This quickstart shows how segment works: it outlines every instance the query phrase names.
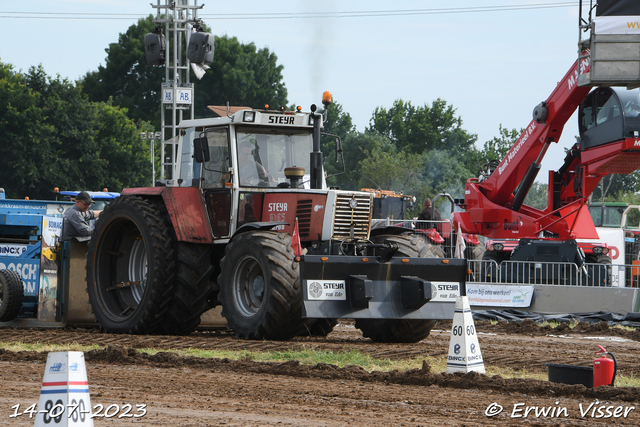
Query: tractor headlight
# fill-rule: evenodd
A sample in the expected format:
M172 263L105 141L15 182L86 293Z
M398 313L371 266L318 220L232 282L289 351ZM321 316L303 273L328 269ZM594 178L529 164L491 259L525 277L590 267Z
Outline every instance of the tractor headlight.
M251 123L255 122L255 111L245 111L243 115L243 121L246 122L251 122Z
M490 245L490 250L494 251L498 251L498 252L503 250L504 249L504 245L501 243L494 243Z

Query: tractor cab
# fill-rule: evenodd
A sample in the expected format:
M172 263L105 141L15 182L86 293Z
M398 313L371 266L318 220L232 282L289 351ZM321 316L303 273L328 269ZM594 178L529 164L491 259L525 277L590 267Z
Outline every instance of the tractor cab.
M622 228L623 215L626 210L628 205L622 202L593 202L588 204L588 208L595 227Z
M640 138L640 93L638 89L628 90L623 88L607 87L601 87L592 91L581 104L579 110L579 129L582 142L582 151L587 149L629 138Z
M209 154L201 164L196 162L196 167L201 170L202 188L210 188L235 186L245 188L257 187L278 188L310 188L310 161L309 154L312 150L312 133L310 128L294 128L285 132L274 132L273 128L259 127L221 125L207 128L200 132L197 144L197 150L208 150ZM297 181L293 186L288 176L289 168L297 168ZM235 142L229 147L229 141ZM236 173L228 173L231 169Z

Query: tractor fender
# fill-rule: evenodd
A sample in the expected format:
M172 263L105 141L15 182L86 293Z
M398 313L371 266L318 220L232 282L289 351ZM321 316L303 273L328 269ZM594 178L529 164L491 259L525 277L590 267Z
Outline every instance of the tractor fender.
M206 212L202 195L199 188L193 187L150 187L146 188L128 188L123 190L121 196L135 195L147 198L162 197L176 235L177 241L182 242L209 244L213 242L210 228Z
M291 224L285 222L254 222L248 223L243 225L236 230L232 237L232 239L241 234L248 231L266 230L270 230L274 227L280 225L285 225L287 226Z
M415 230L407 227L401 226L387 226L382 223L379 225L375 225L371 227L370 236L372 237L382 235L398 235L409 232L413 233Z

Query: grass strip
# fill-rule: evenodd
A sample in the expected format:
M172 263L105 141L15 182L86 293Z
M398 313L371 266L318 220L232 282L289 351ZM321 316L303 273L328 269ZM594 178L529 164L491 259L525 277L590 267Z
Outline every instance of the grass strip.
M421 368L424 359L431 367L432 372L437 373L446 372L446 363L447 355L417 357L410 359L397 360L384 358L379 359L355 349L343 351L331 351L312 348L276 350L270 352L223 350L206 350L194 348L184 349L167 349L143 348L136 351L152 355L161 352L168 352L187 357L228 359L233 360L249 360L257 362L277 362L281 363L297 359L301 364L312 365L324 363L342 367L349 365L357 365L369 372L376 371L386 372L395 370L400 372ZM98 345L62 344L25 343L19 342L0 342L0 349L8 350L13 352L26 351L43 352L66 351L86 351L103 349L107 347ZM503 378L533 379L545 381L548 379L546 373L538 373L498 366L489 365L485 363L486 375L490 376L499 375ZM618 374L616 378L616 387L640 387L640 378Z

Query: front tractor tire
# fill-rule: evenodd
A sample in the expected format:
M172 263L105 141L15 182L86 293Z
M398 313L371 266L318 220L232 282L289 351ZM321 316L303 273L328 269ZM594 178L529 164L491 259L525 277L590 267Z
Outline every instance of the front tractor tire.
M227 245L224 256L221 261L221 272L218 278L218 283L220 287L219 300L222 305L222 315L227 319L228 325L239 338L252 339L286 340L300 333L304 325L301 315L302 304L299 271L299 267L294 258L290 235L271 231L252 231L239 234Z
M135 196L121 196L108 205L98 220L89 245L87 259L87 281L89 300L97 321L106 332L140 334L151 333L156 330L168 309L173 293L172 285L174 265L170 230L163 219L163 214L157 206L149 201Z
M355 327L360 329L365 337L377 342L402 343L408 343L417 342L429 336L431 330L436 324L438 320L428 319L356 319ZM424 240L416 235L382 235L374 238L374 243L380 244L387 243L397 244L398 250L393 257L419 257L423 258L432 257L442 258L443 254L439 247L432 245L426 244Z

